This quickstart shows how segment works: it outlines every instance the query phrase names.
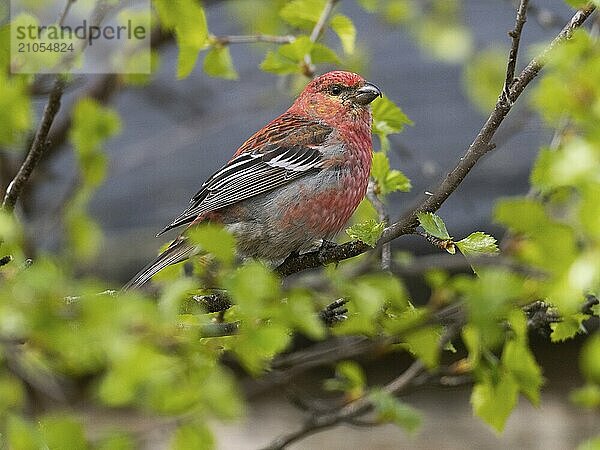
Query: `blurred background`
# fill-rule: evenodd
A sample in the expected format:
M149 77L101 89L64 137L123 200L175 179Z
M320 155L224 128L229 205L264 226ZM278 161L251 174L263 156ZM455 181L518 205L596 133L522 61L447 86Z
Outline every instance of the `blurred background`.
M290 106L299 81L263 72L258 67L269 44L230 45L238 80L211 79L198 66L187 79L177 80L174 73L177 50L172 39L165 38L158 48L161 62L159 71L146 86L121 86L114 77L103 75L88 76L64 98L67 106L85 88L116 108L122 120L122 132L106 144L109 161L108 177L90 202L90 215L98 222L105 237L99 257L89 264L97 276L112 279L117 287L148 261L171 236L155 238L155 234L184 208L205 179L228 160L233 151L251 134ZM354 0L341 1L337 8L352 19L357 29L357 51L348 64L374 83L408 115L414 124L391 138L390 160L393 167L401 169L412 181L413 189L408 193L393 193L388 199L392 219L431 189L457 162L487 117L490 93L472 83L480 77L495 81L502 72L508 43L507 31L514 26L514 5L511 1L485 0L445 1L449 16L436 19L452 32L439 36L416 30L400 2L385 2L388 7L369 14ZM539 410L522 399L501 437L471 415L468 387L421 389L405 399L424 412L425 422L418 435L410 437L395 427L356 428L340 427L317 434L290 448L361 448L380 449L403 448L492 449L501 448L568 449L600 430L600 417L569 405L568 390L581 382L571 362L579 341L550 346L544 338L534 341L534 351L548 378ZM495 199L528 192L528 175L538 148L551 142L552 134L529 109L526 95L498 131L495 150L484 157L440 211L452 236L463 237L478 229L499 236L501 232L489 218ZM44 189L30 192L22 214L32 223L30 239L42 248L55 249L62 245L56 215L76 182L76 165L67 143L57 146L44 168ZM221 449L254 448L267 444L275 435L298 426L301 413L292 407L278 388L253 391L249 380L250 403L246 421L232 425L216 424L216 436ZM523 60L554 37L572 13L562 1L537 0L523 33ZM207 18L211 33L220 36L252 33L252 23L245 15L248 10L269 8L269 2L243 1L205 1ZM396 373L402 362L378 358L365 359L369 382L385 379L388 372ZM419 255L440 252L422 239L407 238L396 240L393 245ZM321 378L310 372L299 384L307 390ZM477 70L479 61L499 62L498 71ZM162 448L164 436L150 434L149 447Z

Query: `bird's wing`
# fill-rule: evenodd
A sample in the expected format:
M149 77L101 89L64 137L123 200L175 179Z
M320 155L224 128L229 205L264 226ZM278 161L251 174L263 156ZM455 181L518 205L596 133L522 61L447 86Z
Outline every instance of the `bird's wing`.
M246 142L229 162L206 181L185 210L158 234L159 235L173 228L192 222L201 214L219 209L258 195L271 191L311 172L322 169L323 155L320 150L333 129L319 122L303 118L284 115L258 132Z

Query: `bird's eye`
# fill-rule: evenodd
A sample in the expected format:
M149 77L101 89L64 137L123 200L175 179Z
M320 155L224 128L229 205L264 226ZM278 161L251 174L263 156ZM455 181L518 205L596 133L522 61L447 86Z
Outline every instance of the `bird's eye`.
M342 87L338 85L333 85L330 89L330 91L331 95L335 96L339 96L342 92Z

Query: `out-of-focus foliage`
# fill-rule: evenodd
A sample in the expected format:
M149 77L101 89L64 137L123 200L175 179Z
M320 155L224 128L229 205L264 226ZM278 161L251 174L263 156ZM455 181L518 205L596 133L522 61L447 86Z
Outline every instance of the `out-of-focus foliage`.
M506 75L506 61L507 49L493 48L489 48L476 53L470 61L465 66L463 76L463 87L470 100L483 114L487 114L492 109L496 102L499 94L498 87L503 85Z
M109 169L103 143L120 132L121 122L116 112L90 99L80 99L74 106L69 138L79 175L58 221L65 229L64 247L56 254L38 252L31 264L26 231L13 215L0 213L0 258L10 254L12 261L0 267L0 448L134 448L137 436L116 421L107 427L83 421L76 408L82 405L105 412L126 411L171 431L172 449L214 448L216 442L208 424L215 419L236 419L245 411L237 381L222 358L226 353L253 377L264 373L277 355L290 348L295 333L317 341L334 334L394 338L389 351L408 351L432 372L440 365L442 353L454 352L444 327L431 319L445 305L461 302L466 310L466 322L459 332L468 354L459 366L475 378L471 399L474 413L500 431L521 395L537 406L544 377L530 348L523 305L544 299L563 319L551 326L553 343L581 335L585 340L578 363L585 383L570 394L574 403L590 410L600 408L600 338L597 331L587 336L586 321L600 310L580 311L586 294L597 294L600 277L600 132L600 52L597 39L584 30L554 50L533 96L532 106L557 133L559 146L541 149L530 179L536 196L503 199L495 206L494 219L509 230L509 250L502 256L519 266L478 265L482 256L499 252L494 238L478 230L458 241L450 235L441 217L430 213L418 214L423 233L449 252L455 248L473 264L474 274L449 275L437 270L424 277L432 291L430 304L412 302L401 278L387 272L347 276L346 270L325 269L327 289L320 291L283 283L261 262L236 263L234 238L215 224L196 228L189 236L204 252L193 261L192 276L178 264L155 276L156 299L140 292L113 293L106 282L81 277L82 266L91 263L102 241L102 232L86 211L88 203ZM326 0L265 1L247 0L227 5L252 35L292 36L291 43L260 43L263 70L292 78L291 86L305 85L312 69L349 68L361 51L361 36L350 17L334 11L317 41L309 38L325 7ZM505 55L493 50L475 54L471 33L464 24L462 1L359 0L366 13L378 14L389 25L403 27L430 56L451 63L466 62L465 86L472 100L483 111L488 111L502 89ZM234 80L238 77L228 46L209 32L211 22L200 2L153 0L157 20L163 28L173 33L179 52L175 75L185 78L195 69L199 54L204 51L203 70L208 75ZM420 414L383 387L371 387L359 364L347 360L337 365L335 377L325 381L325 389L341 392L347 402L362 398L372 403L377 421L395 423L410 433L419 427ZM31 76L7 75L9 60L0 45L0 146L14 152L26 147L32 125ZM388 194L411 189L410 180L400 171L391 167L387 152L394 143L387 138L412 123L388 94L373 103L373 131L377 138L371 173L376 193L383 201ZM234 304L224 318L239 325L235 335L207 337L219 324L218 314L207 314L193 296L212 292L207 287L225 289ZM347 230L350 237L375 246L385 226L367 201L362 203L356 224ZM328 331L316 312L338 297L348 299L348 319ZM45 399L46 410L33 412L31 392ZM146 83L151 77L126 76L126 83ZM0 42L8 43L7 27L1 27ZM599 439L586 442L579 448L594 448Z

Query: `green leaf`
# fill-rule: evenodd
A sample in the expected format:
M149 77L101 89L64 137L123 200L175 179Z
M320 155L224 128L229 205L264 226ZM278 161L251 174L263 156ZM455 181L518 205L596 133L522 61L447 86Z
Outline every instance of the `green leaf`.
M264 71L281 75L284 74L292 74L300 72L300 67L297 62L291 60L282 56L279 52L269 51L260 65L260 68Z
M480 361L482 353L482 341L480 337L480 329L472 324L468 323L463 327L461 334L462 339L468 351L468 357L470 366L474 368L477 367Z
M153 0L154 5L159 19L163 28L174 32L179 51L177 66L177 77L182 78L187 77L191 72L195 65L199 51L205 47L208 37L208 29L204 10L200 4L194 0Z
M504 428L506 421L516 405L518 398L518 385L510 373L502 373L498 381L494 382L491 376L486 376L484 380L476 383L473 389L471 397L471 403L475 414L500 433Z
M280 282L272 272L266 267L257 262L254 262L241 267L231 274L229 278L225 283L225 287L232 298L239 312L251 318L257 318L262 317L265 309L271 301L278 299L280 292Z
M580 357L580 367L582 373L587 380L596 384L600 385L600 332L596 332L594 335L587 339L582 349Z
M449 63L463 63L469 56L472 52L473 46L473 37L470 29L462 25L450 22L449 18L446 17L441 20L430 19L422 22L416 29L416 36L419 43L435 57L440 60Z
M330 21L330 25L333 31L338 35L345 53L348 54L353 54L355 49L356 34L356 30L351 19L344 15L340 14L336 14Z
M374 247L382 234L386 224L382 222L378 222L374 219L370 219L365 222L356 224L346 230L346 232L351 239L359 240L372 247Z
M291 341L291 337L289 329L278 324L261 324L259 328L247 329L242 323L242 328L240 335L233 349L243 366L253 375L259 375L267 366L269 361L275 356L285 350Z
M494 216L497 221L517 232L530 233L538 230L541 226L549 221L541 204L534 199L518 198L513 199L506 199L499 201L496 205L494 212Z
M97 101L88 97L79 100L74 107L73 114L73 123L70 133L70 138L78 154L86 154L98 150L102 142L120 132L121 128L120 120L118 115L113 109L102 105Z
M466 256L497 253L499 250L495 238L482 232L474 232L467 237L455 243L461 252Z
M319 19L323 9L326 3L325 0L294 0L286 3L286 4L279 12L280 17L286 22L293 26L306 30L311 30Z
M65 219L65 225L68 232L68 237L69 249L74 252L75 257L85 260L89 260L98 254L103 236L102 231L97 223L84 213L76 210L67 211Z
M565 0L565 2L574 8L580 8L584 7L588 4L588 0Z
M558 187L586 184L594 177L597 168L600 167L600 156L592 143L580 138L575 138L569 140L559 148L555 150L547 149L542 149L539 154L531 174L531 183L541 191L545 192Z
M210 76L233 80L238 78L238 75L235 69L228 46L221 47L217 46L213 46L206 55L204 61L204 71Z
M346 392L350 399L357 399L363 395L366 384L366 380L365 375L360 365L353 361L343 361L337 364L336 369L335 378L325 380L324 385L324 389L331 391L339 391Z
M322 63L334 63L339 64L340 62L338 55L333 50L326 46L322 44L318 43L314 43L310 52L312 62L317 64Z
M32 115L31 103L27 91L27 86L24 79L20 77L9 77L2 71L0 71L0 124L0 146L10 146L17 143L20 139L24 137L24 133L30 128Z
M86 449L88 446L85 438L83 425L75 417L64 415L48 415L41 419L39 423L39 427L47 447L51 449L67 448L72 449Z
M376 134L386 136L390 134L402 132L404 125L412 125L413 123L403 111L394 103L388 97L384 96L384 97L376 100L372 103L373 125L373 132Z
M583 327L582 323L590 317L588 315L581 313L576 313L562 318L562 321L549 324L552 330L551 337L551 342L562 342L572 338L577 334L585 331Z
M580 444L577 448L577 450L600 450L600 435L593 438L587 440Z
M123 432L118 431L114 431L107 435L103 437L96 447L93 447L97 450L134 450L136 447L135 443L136 441L134 437L130 435Z
M541 370L525 341L510 340L505 345L502 356L502 362L507 369L511 372L520 389L534 405L539 405L540 397L540 389L543 384L543 379Z
M286 74L299 73L305 56L312 51L314 44L308 36L299 36L292 43L281 45L276 52L269 51L260 66L262 70L273 73L280 74Z
M374 406L377 417L381 422L387 422L396 424L409 433L415 432L419 427L421 423L421 415L417 410L407 404L402 402L387 392L382 389L372 389L368 397Z
M366 12L373 13L377 12L379 5L380 0L358 0L358 3Z
M425 327L404 336L403 339L408 345L410 352L423 362L426 367L430 369L437 367L439 360L440 353L439 348L439 344L441 337L441 327L433 326Z
M186 423L176 428L170 448L173 450L187 450L191 449L204 450L210 450L215 448L215 443L213 435L210 430L206 425L198 423Z
M16 415L10 414L6 422L6 436L8 448L23 450L38 450L45 447L43 443L41 435L38 430L31 423Z
M591 384L589 383L584 386L573 391L571 393L569 397L570 401L579 406L584 408L591 409L600 408L600 385L596 384Z
M290 60L295 62L299 62L303 61L305 55L309 54L313 48L314 44L308 36L298 36L294 41L288 44L281 45L278 49L278 53L282 56Z
M387 155L383 152L374 152L371 171L371 174L377 183L377 194L385 195L396 191L409 192L412 186L409 179L401 172L394 169L390 169L390 164Z
M288 298L285 304L284 318L289 325L297 329L309 338L317 340L325 337L326 332L322 322L317 314L315 314L311 293L303 290L294 290L288 294Z
M463 78L463 87L472 103L477 107L480 112L488 114L493 108L498 99L498 96L503 86L506 75L506 58L507 50L498 48L490 48L477 53L469 63L464 65Z
M418 212L417 216L421 226L427 233L433 236L443 240L448 240L452 239L448 233L445 225L442 219L437 215L433 213L427 212Z
M191 240L199 245L201 249L212 255L221 262L227 265L231 265L235 259L236 243L234 236L220 225L212 223L203 223L190 230L189 235Z

